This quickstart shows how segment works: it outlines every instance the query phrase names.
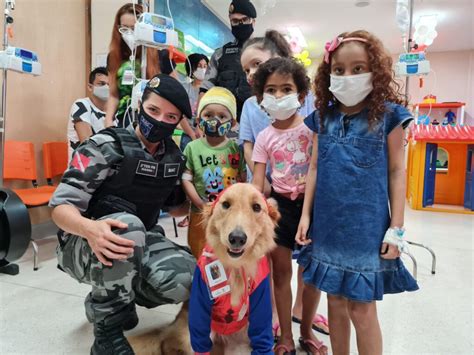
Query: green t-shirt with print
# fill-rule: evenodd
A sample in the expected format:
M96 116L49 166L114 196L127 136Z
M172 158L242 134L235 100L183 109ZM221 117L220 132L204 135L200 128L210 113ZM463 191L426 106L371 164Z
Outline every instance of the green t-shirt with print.
M235 141L229 140L224 144L214 147L209 145L205 138L200 138L189 143L183 152L187 159L186 168L192 172L193 178L193 184L202 200L206 202L212 202L223 189L235 183L240 182L240 177L246 168L244 158L239 146Z

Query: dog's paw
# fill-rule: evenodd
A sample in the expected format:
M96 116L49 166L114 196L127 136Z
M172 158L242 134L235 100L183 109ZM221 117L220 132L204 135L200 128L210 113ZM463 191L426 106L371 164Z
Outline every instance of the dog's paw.
M161 350L162 354L179 355L192 355L194 354L191 347L190 338L188 327L178 323L174 323L160 334L161 346Z

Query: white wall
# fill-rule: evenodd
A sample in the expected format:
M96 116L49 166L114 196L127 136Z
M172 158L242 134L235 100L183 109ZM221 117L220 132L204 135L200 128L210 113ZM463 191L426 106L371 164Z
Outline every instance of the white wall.
M14 19L14 37L10 41L11 45L22 47L36 52L42 65L42 76L35 77L10 71L8 75L6 130L6 140L34 142L39 184L45 184L41 152L43 142L52 141L66 141L68 115L72 104L76 99L85 96L86 78L86 20L87 6L85 0L66 1L62 0L23 0L17 2L12 15ZM30 214L34 223L49 217L49 210L45 207L30 209ZM14 188L31 187L31 184L8 181L6 185Z
M133 1L131 0L91 0L91 69L105 63L98 63L97 60L100 55L106 56L109 50L109 46L111 38L114 19L117 11L124 4Z

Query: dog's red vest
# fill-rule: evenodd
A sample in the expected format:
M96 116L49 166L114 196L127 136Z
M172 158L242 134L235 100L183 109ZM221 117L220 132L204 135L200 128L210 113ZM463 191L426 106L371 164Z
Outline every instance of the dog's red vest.
M247 325L249 312L249 297L260 284L269 274L269 265L266 256L262 256L258 262L257 270L254 278L245 277L245 289L239 305L232 307L231 302L231 293L226 293L214 298L211 317L211 329L216 333L226 335L234 333L240 330ZM214 254L212 248L206 245L200 258L197 263L204 281L207 285L210 291L210 298L213 292L229 285L231 289L233 287L228 282L229 274L227 269L226 271L227 281L211 287L208 278L205 267L214 261L218 260Z

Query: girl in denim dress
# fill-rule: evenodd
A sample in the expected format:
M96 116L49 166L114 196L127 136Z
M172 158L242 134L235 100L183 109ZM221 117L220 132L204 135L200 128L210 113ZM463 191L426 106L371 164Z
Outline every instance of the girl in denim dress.
M281 334L278 338L274 350L275 355L291 355L296 354L292 331L292 294L291 289L292 267L292 254L295 244L295 238L303 206L306 178L312 151L311 144L313 133L304 123L304 118L297 110L303 104L309 88L306 71L302 65L291 58L272 58L260 65L254 76L253 88L259 103L269 116L272 123L258 134L252 154L254 166L252 183L263 193L265 184L267 165L271 167L271 197L277 201L281 218L275 231L277 247L270 253L275 304L277 312ZM319 347L325 355L327 348L321 343ZM319 297L313 297L315 307L319 301Z
M400 251L404 245L403 234L405 194L404 131L413 117L404 107L392 75L392 61L379 40L365 30L342 34L326 45L325 58L315 77L316 111L305 119L305 123L313 132L313 154L307 178L303 211L299 225L296 240L303 245L309 244L300 255L299 262L304 268L303 314L300 343L309 353L318 354L318 342L311 330L311 321L314 314L314 299L319 289L328 293L328 301L331 345L334 354L350 354L350 322L355 326L359 354L382 354L382 335L378 320L375 300L382 300L384 294L418 290L417 283L405 268L400 258Z

